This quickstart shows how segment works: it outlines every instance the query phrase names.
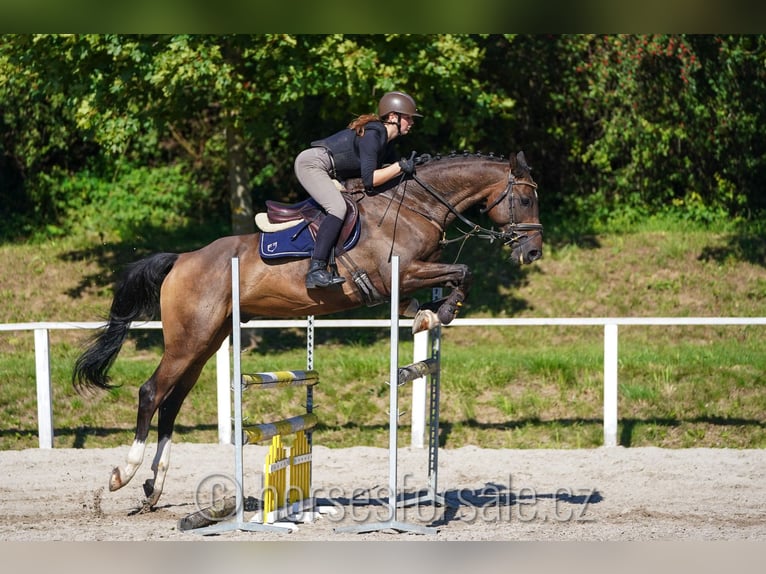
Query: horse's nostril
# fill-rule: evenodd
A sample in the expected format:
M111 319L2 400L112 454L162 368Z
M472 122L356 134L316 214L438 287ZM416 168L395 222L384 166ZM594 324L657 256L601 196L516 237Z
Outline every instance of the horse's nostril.
M535 261L541 258L542 256L542 251L540 250L530 250L527 254L529 261Z

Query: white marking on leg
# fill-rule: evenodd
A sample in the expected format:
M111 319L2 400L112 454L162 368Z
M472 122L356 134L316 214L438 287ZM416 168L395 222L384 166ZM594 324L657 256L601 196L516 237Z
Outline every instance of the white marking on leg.
M138 469L142 465L145 449L145 441L134 440L127 457L126 465L124 468L114 467L110 480L109 486L111 491L117 490L129 482L133 477Z
M415 334L424 331L428 331L441 324L437 314L430 310L425 310L421 309L417 313L414 319L413 318L412 333Z
M154 473L153 491L149 501L152 505L156 503L162 492L166 476L169 466L170 455L172 440L169 438L163 438L158 445L156 454L152 466Z

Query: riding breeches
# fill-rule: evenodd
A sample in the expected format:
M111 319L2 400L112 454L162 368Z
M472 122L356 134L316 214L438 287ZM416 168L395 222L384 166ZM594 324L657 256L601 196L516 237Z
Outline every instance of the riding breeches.
M313 147L302 151L296 158L294 164L294 171L300 183L310 196L314 198L329 215L333 215L342 221L346 213L346 204L344 199L332 179L333 168L332 161L327 150L320 147Z

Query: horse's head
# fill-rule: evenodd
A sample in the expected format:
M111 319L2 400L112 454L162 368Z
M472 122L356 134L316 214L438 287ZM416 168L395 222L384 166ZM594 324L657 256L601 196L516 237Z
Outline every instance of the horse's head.
M512 248L511 260L524 264L531 263L542 257L542 226L539 220L539 210L537 185L533 180L523 152L519 152L515 157L511 157L508 180L506 187L499 187L488 196L485 211L493 221L501 227L506 244Z

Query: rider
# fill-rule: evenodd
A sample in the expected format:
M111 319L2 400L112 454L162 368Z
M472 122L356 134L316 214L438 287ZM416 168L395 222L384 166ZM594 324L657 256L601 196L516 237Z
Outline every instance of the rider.
M343 283L345 279L327 270L330 252L337 242L346 212L345 200L332 180L338 178L361 177L365 188L369 191L402 173L410 175L414 172L414 163L412 159L399 158L390 142L399 136L407 134L414 124L414 117L423 117L417 111L415 100L405 92L393 91L383 95L378 104L378 113L361 115L351 122L348 127L326 138L312 142L311 147L301 152L295 159L294 169L300 183L327 213L319 228L305 283L307 288L321 288Z

